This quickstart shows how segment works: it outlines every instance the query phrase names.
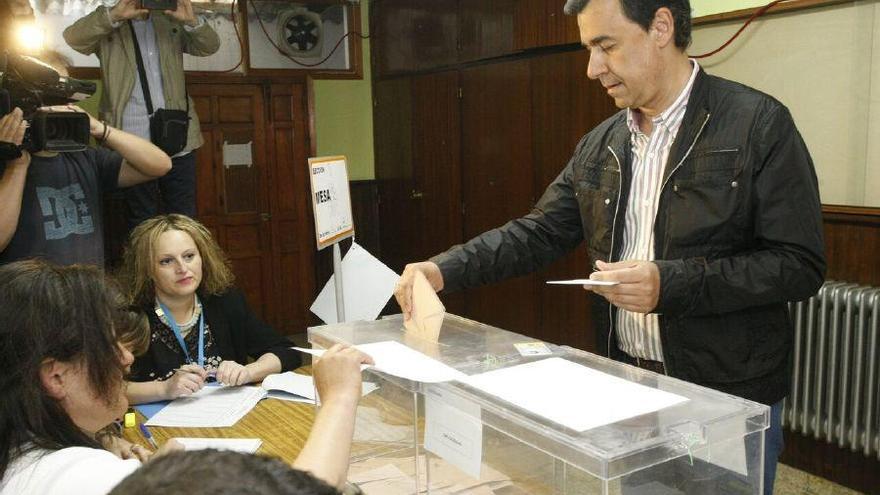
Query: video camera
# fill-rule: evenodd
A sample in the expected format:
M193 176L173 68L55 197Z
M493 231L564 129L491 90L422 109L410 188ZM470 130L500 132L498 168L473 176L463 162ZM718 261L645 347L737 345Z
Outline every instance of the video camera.
M20 148L32 151L72 152L85 150L89 142L90 121L88 114L75 112L55 112L39 110L41 107L66 104L84 100L96 92L95 83L62 76L49 65L33 57L15 54L0 54L0 117L7 115L16 107L21 109L29 125ZM0 160L9 160L20 156L20 149L12 143L0 143Z

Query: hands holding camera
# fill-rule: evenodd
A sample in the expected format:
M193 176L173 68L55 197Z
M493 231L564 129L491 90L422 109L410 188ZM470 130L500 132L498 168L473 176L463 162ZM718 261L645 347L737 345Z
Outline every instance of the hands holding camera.
M18 148L22 143L28 124L24 119L22 110L16 107L14 110L0 119L0 146L2 146L2 155L5 157L11 157L7 161L7 166L22 166L27 167L30 162L30 154L25 150Z
M114 7L110 9L110 17L112 22L119 22L131 19L141 19L149 15L150 10L143 8L142 0L120 0ZM190 0L178 0L176 10L164 10L164 14L182 23L195 27L198 23Z

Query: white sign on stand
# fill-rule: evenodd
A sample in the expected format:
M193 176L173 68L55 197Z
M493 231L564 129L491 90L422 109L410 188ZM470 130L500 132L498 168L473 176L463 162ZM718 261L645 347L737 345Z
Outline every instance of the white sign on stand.
M319 250L354 235L354 228L346 161L345 157L341 156L333 157L318 157L309 159L312 200L315 222L317 245Z
M315 224L317 246L319 250L331 245L333 246L333 260L337 317L337 321L342 322L346 321L345 317L341 251L337 242L354 236L354 228L346 161L344 156L309 158L309 165L312 202Z

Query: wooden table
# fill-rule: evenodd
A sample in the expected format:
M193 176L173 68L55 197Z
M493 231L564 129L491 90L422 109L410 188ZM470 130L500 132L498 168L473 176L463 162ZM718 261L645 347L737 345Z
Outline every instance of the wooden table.
M253 409L232 427L208 428L150 427L151 432L157 442L161 445L167 440L174 437L231 438L259 438L263 442L257 453L279 458L290 464L297 456L305 443L313 424L316 411L314 405L274 399L263 399ZM124 429L124 437L129 441L152 449L136 427ZM138 423L146 422L146 418L141 413L137 412Z

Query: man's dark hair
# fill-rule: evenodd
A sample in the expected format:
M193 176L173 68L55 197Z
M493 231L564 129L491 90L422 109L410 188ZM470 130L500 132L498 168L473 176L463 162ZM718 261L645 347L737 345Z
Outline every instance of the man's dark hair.
M82 364L86 371L89 384L101 401L112 405L121 399L125 371L115 331L120 309L117 304L121 297L98 268L82 266L61 267L45 261L27 260L0 266L0 361L4 368L0 378L0 480L4 477L11 463L29 450L38 449L56 450L74 446L101 448L96 441L76 425L59 402L48 394L43 386L40 374L41 364L47 359Z
M306 472L295 469L279 460L267 457L230 451L208 450L176 452L150 461L127 477L112 490L109 495L127 495L149 493L168 495L340 495L336 489Z
M625 16L630 20L642 27L645 31L649 29L657 10L663 7L668 8L671 12L674 20L675 44L680 50L684 50L691 44L691 8L688 0L618 0ZM567 0L564 7L564 12L568 15L578 15L589 4L590 0Z

